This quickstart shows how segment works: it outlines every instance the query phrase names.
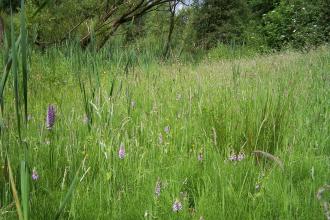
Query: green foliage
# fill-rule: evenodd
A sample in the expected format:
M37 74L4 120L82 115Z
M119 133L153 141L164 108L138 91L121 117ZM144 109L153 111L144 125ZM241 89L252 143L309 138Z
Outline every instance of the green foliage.
M320 16L319 23L322 28L322 30L324 34L324 38L328 43L330 39L330 9L329 4L330 6L330 0L322 0L320 4Z
M255 47L251 47L247 45L241 45L233 44L229 45L225 44L218 44L217 46L209 50L206 57L212 60L215 60L230 59L230 60L242 58L247 58L256 56L260 51Z
M277 7L280 1L281 0L250 0L248 3L253 15L254 18L255 16L255 19L261 19L263 15L264 15L273 10Z
M322 9L321 6L322 0L314 1L314 2L298 0L292 1L281 1L279 5L275 9L263 16L263 24L262 31L265 35L268 45L273 48L279 49L287 46L297 48L308 48L312 46L318 45L327 40L325 36L326 28L320 21L321 21L320 13Z
M54 42L60 43L64 39L75 39L82 35L83 31L87 30L90 25L90 20L87 18L91 18L99 13L99 9L103 2L102 0L95 1L95 0L76 0L72 1L50 1L36 16L32 17L37 10L41 5L43 1L27 1L27 9L28 15L31 19L29 20L28 27L30 30L30 36L33 40L38 42L38 43L52 46ZM79 22L84 22L80 29L71 32L71 31Z
M21 0L0 0L0 12L3 11L8 12L6 13L10 13L11 12L11 8L14 13L19 8Z
M317 46L329 41L330 33L330 13L329 0L317 0L312 2L305 0L251 0L247 1L239 0L230 1L226 0L206 0L204 1L190 1L190 6L180 6L175 15L175 25L172 37L170 55L174 57L197 57L201 54L208 54L208 51L201 53L201 50L216 48L218 44L229 45L242 45L259 52L266 52L290 47L300 49L306 49ZM51 47L56 43L60 44L76 42L80 40L89 33L95 31L96 44L100 43L109 31L105 26L111 26L111 20L103 26L101 21L105 11L111 11L114 5L122 2L100 0L96 1L89 0L77 1L50 1L36 16L32 16L41 7L44 1L36 0L27 2L28 33L31 40L43 48ZM118 28L111 38L108 48L112 50L114 41L119 47L132 48L139 51L152 49L156 57L161 58L167 43L170 15L167 5L163 4L143 17L137 17ZM9 1L2 1L2 15L8 27L9 22L4 12L8 14L10 6ZM125 11L125 3L115 12L116 16ZM19 11L19 6L16 1L12 1L13 9ZM14 25L18 26L18 19L14 17ZM137 1L128 3L134 5Z
M205 0L198 8L197 16L195 18L195 26L197 33L197 40L199 44L206 48L210 48L214 46L218 43L229 43L234 41L239 42L244 29L244 25L245 25L248 19L249 13L246 1L242 0L235 0L231 1L225 0Z
M220 43L229 45L236 44L245 44L255 48L255 50L264 52L269 49L280 49L290 47L299 49L315 47L329 40L330 21L329 0L318 0L315 2L300 0L267 0L233 1L219 1L207 0L201 2L195 6L194 11L195 16L193 28L196 34L194 39L197 44L207 49L215 47Z

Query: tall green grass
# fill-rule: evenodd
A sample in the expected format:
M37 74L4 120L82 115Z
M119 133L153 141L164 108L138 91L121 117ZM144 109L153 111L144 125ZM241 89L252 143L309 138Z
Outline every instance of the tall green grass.
M28 63L28 103L26 128L22 125L22 143L17 138L17 120L13 111L25 109L23 105L16 105L13 100L24 100L23 78L18 78L18 99L13 91L14 86L9 84L4 89L4 101L6 105L1 117L4 124L0 144L0 162L4 175L0 175L0 217L6 219L28 218L35 219L198 219L202 216L206 219L324 219L323 200L321 205L316 196L319 188L329 181L329 136L330 114L329 80L330 58L329 48L325 47L305 54L290 52L272 55L224 60L209 59L193 64L181 61L159 62L153 55L129 51L117 51L117 56L109 56L107 49L96 54L93 50L83 52L75 45L69 45L43 51L31 50L31 63L13 58L12 63L19 76L24 72L19 64ZM57 106L55 127L50 131L45 128L46 109L50 103ZM172 211L172 205L177 198L183 203L183 210L177 213ZM241 162L228 161L229 156L241 152L246 156ZM125 144L126 156L122 161L117 155L121 144ZM156 196L154 190L158 180L162 183L160 197ZM35 167L40 179L32 181L31 172ZM23 44L12 51L23 56ZM14 81L14 74L6 76L6 70L2 76ZM22 146L27 146L26 160ZM198 154L203 154L203 161L198 161ZM53 162L48 161L51 150ZM11 45L15 44L13 36Z

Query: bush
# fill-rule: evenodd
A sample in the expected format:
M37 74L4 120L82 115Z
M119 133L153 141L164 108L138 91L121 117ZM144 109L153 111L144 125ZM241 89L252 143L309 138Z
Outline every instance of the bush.
M265 35L268 45L273 48L280 49L284 47L303 48L309 48L313 46L318 45L325 41L326 41L325 34L325 26L321 24L321 9L320 5L322 0L318 0L312 3L306 1L297 0L293 1L281 1L277 8L263 16L263 24L262 31Z

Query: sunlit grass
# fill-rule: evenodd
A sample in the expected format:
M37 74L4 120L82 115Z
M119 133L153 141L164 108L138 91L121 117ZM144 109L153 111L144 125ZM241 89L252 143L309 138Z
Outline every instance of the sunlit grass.
M32 51L30 67L28 114L29 118L27 129L23 131L24 143L28 143L30 174L29 214L31 219L51 219L58 217L65 219L198 219L202 216L207 219L322 219L324 215L322 207L316 197L317 189L329 181L330 169L329 153L330 101L330 49L326 47L304 54L290 52L246 59L237 59L225 61L206 60L193 65L176 62L161 64L154 62L136 62L128 67L124 61L120 64L101 54L94 54L74 49L60 50L52 49L43 53ZM5 91L6 109L1 117L3 131L0 148L0 162L4 175L0 174L0 217L6 219L17 219L17 214L5 166L7 149L10 156L16 187L20 185L19 171L21 155L16 153L21 150L17 137L14 96L10 85ZM56 119L52 130L46 128L46 112L49 104L56 106ZM256 158L252 153L255 149L270 153L283 162L283 169L274 161L261 156ZM245 154L243 161L233 162L228 160L229 156L240 152ZM173 213L172 206L177 199L182 203L182 210ZM119 158L119 148L122 143L125 147L125 158ZM157 182L161 182L161 191L159 197L154 193ZM31 178L33 167L40 177L35 180ZM202 161L197 158L202 153Z

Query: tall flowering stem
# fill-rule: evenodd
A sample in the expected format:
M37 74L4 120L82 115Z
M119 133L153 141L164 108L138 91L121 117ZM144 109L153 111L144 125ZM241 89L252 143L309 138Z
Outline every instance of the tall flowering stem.
M35 168L34 168L32 172L32 178L35 182L36 181L39 179L39 176Z
M245 158L245 154L241 152L237 154L235 154L235 153L231 155L230 155L228 159L229 159L229 161L237 162L241 161Z
M174 212L178 212L182 210L182 203L177 199L176 199L172 206L173 213Z
M53 127L55 123L56 113L55 106L53 105L49 105L47 110L46 123L46 127L48 130L52 130Z
M124 159L126 155L125 148L124 144L122 143L121 143L118 153L118 155L120 159Z
M155 196L158 197L160 196L161 190L161 182L159 178L158 179L156 183L155 190Z
M199 162L203 162L204 156L203 158L203 153L201 152L200 151L197 157L197 158Z
M170 130L170 126L166 126L164 129L164 132L167 134L169 134Z

